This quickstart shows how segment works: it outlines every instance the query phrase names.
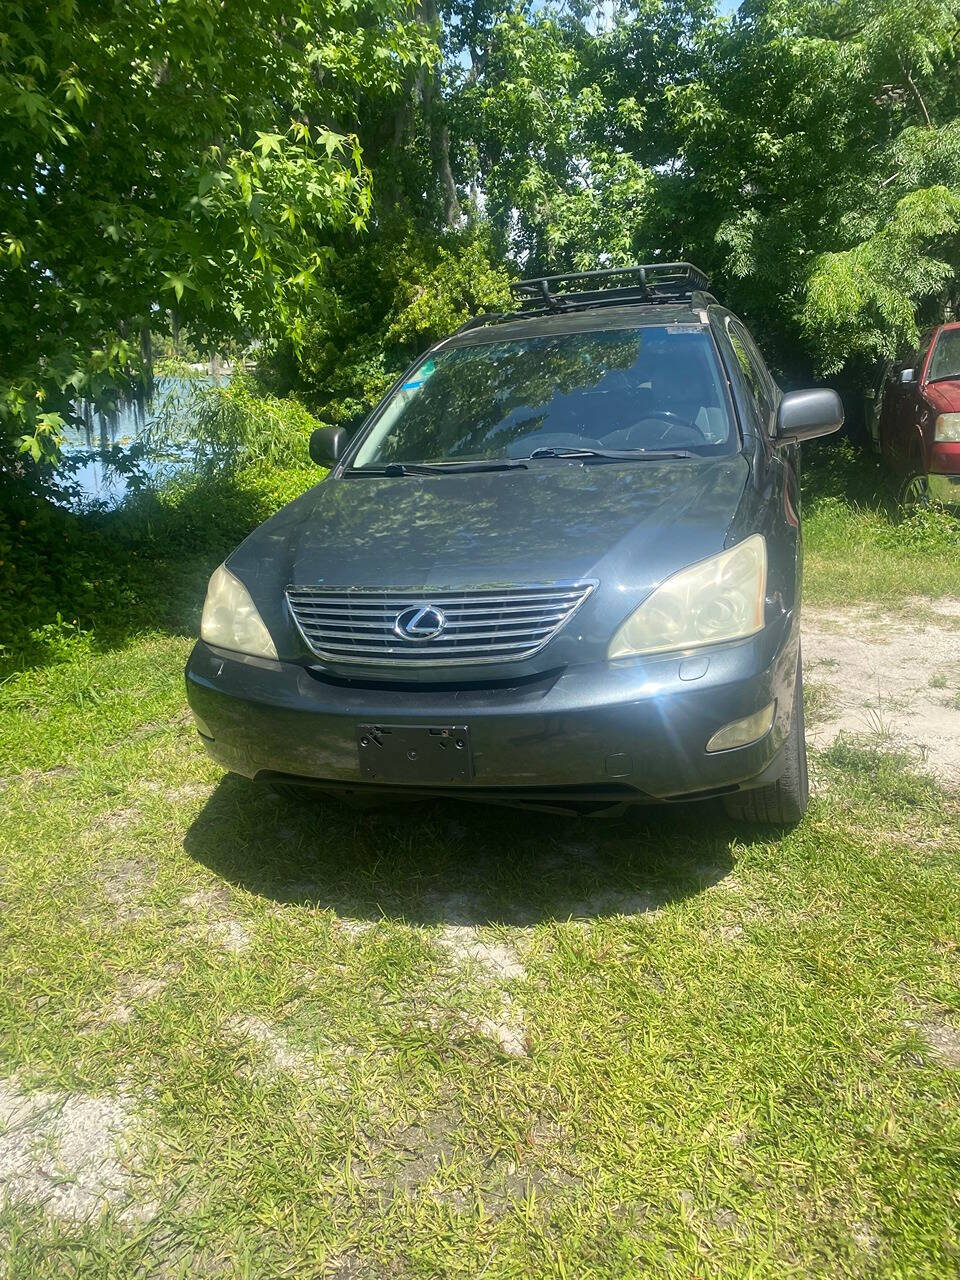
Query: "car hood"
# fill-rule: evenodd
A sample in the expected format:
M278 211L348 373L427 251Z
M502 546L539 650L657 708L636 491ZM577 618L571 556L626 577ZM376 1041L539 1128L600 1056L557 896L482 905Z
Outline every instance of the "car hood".
M952 412L960 412L960 379L945 379L945 380L929 383L924 387L924 394L937 413Z
M556 460L539 462L524 470L428 476L328 478L265 522L228 560L229 567L244 581L270 630L288 630L282 602L286 585L417 591L597 580L605 597L615 592L620 612L672 572L722 549L750 470L740 454L721 458L590 464Z

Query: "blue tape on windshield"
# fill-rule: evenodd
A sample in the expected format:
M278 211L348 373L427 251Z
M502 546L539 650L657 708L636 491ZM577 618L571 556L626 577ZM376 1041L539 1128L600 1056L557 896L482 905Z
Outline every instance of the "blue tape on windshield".
M435 364L432 359L427 361L418 369L414 378L402 384L402 390L412 390L420 388L435 371Z

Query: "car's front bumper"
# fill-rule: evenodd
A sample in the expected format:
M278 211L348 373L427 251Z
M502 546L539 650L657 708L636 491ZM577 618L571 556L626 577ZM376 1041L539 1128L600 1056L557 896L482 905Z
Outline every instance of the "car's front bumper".
M928 473L928 480L930 497L935 501L945 505L960 505L960 443L952 442L935 442L930 453Z
M328 678L310 666L245 657L197 643L186 668L188 698L206 748L223 766L252 778L285 777L369 789L359 769L358 732L359 725L469 725L474 773L468 785L450 791L517 794L565 788L659 800L722 792L778 777L780 752L790 726L797 655L797 620L786 614L754 638L694 655L629 660L572 667L508 687L393 689L382 685L367 687ZM778 708L772 729L759 743L710 755L705 743L721 726L755 713L774 700Z

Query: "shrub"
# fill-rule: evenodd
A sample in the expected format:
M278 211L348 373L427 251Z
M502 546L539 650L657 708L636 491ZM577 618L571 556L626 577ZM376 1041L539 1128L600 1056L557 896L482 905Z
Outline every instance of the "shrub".
M310 434L320 424L297 399L261 393L250 375L239 368L227 384L191 386L182 398L168 400L150 437L150 447L154 452L182 451L185 446L192 446L196 464L217 469L248 466L263 463L276 467L305 465L309 459L308 446Z
M284 353L272 353L267 361L282 386L294 386L321 418L338 424L370 409L414 358L473 315L510 306L509 278L484 231L467 230L440 235L412 224L374 235L330 265L329 285L319 296L292 343L297 355L287 350L286 383L278 373L284 366Z
M219 469L207 467L180 473L162 487L133 495L115 511L92 510L79 515L30 496L0 507L0 670L66 658L81 642L97 646L113 645L142 630L169 629L188 635L196 631L205 577L248 532L323 476L317 467L278 468L261 464Z
M897 549L901 548L937 552L960 551L960 519L946 510L935 506L915 508L902 516L898 522L885 525L878 530L877 539L880 545Z

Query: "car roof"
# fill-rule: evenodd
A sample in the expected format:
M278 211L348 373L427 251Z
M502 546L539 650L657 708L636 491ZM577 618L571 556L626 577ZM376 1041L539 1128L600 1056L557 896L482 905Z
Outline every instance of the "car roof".
M482 318L438 344L439 347L477 345L562 334L676 324L706 325L706 311L687 302L677 303L658 302L588 307L574 311L525 316L521 313L492 318L485 324Z

